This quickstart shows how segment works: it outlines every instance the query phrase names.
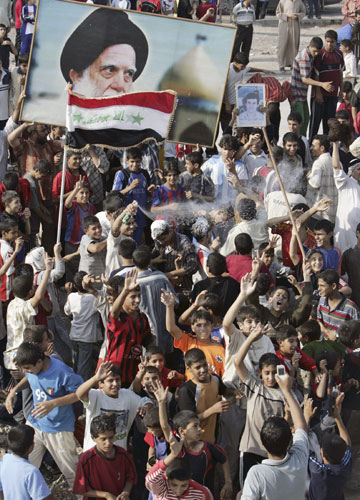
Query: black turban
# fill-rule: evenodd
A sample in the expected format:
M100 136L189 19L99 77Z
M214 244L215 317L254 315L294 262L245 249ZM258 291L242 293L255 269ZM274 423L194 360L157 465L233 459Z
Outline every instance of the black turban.
M129 19L127 13L119 10L99 8L87 17L75 30L70 36L66 42L61 55L60 62L61 71L66 81L71 82L69 75L71 68L80 74L93 63L105 49L111 46L119 44L126 44L132 46L136 54L136 66L137 70L133 78L134 82L141 74L145 66L148 55L148 42L142 30Z

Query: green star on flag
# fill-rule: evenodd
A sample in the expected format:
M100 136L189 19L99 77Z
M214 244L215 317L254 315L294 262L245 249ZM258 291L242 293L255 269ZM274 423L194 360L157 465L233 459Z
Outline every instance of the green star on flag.
M133 120L133 122L131 123L136 124L134 123L141 125L141 121L145 118L143 117L138 113L137 115L131 115Z
M73 116L73 120L76 121L80 122L82 119L83 118L81 113L79 114L74 114Z

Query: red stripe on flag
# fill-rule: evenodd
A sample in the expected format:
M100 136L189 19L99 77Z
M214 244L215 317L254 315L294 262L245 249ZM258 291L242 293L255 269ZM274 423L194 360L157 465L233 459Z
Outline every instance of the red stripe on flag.
M69 93L69 97L68 104L77 106L88 109L106 108L108 106L114 106L131 105L149 108L166 113L172 113L176 97L173 93L168 92L142 92L112 97L96 98L81 98L76 95Z

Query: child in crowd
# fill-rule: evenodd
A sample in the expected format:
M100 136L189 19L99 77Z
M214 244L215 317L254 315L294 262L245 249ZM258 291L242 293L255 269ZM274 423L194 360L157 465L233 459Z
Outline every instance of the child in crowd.
M131 457L124 448L114 445L116 428L115 415L100 415L92 419L90 430L92 440L96 443L94 448L87 450L80 456L73 488L73 493L78 494L82 494L86 497L116 498L120 500L125 500L130 498L131 489L137 480L137 475L134 463Z
M103 337L100 326L100 319L97 307L99 294L97 290L92 287L92 276L80 271L74 275L73 283L67 283L66 288L68 295L64 308L65 315L72 316L70 335L72 343L72 353L73 369L77 373L85 380L89 379L93 372L92 363L94 351L97 343L101 341Z
M186 197L185 196L184 189L178 181L180 173L176 160L172 159L167 161L164 167L163 176L166 182L155 190L153 194L153 198L151 212L155 213L160 212L161 214L167 212L173 213L174 211L178 210L181 202L185 201ZM171 225L174 225L174 218L171 216Z
M80 175L79 181L77 181L74 188L66 199L65 202L66 216L65 239L65 253L68 254L76 253L78 250L80 242L84 233L84 218L89 215L95 215L96 210L93 204L89 203L89 188L88 184L84 183ZM69 276L73 275L79 267L79 255L68 263L68 272Z
M16 354L16 365L25 372L25 377L11 390L6 400L6 407L9 413L12 413L17 392L29 386L31 387L34 403L34 407L28 418L28 422L35 430L35 446L29 456L30 462L39 468L46 449L50 452L69 485L73 485L78 458L76 450L76 443L73 435L75 418L72 406L77 400L75 392L82 382L81 378L62 362L45 355L39 345L28 343L22 343L19 347Z
M340 273L341 271L341 258L342 254L339 248L335 247L333 243L333 237L334 225L328 220L323 219L316 222L314 228L314 235L316 244L315 248L320 250L322 252L324 259L324 263L323 270L332 269Z
M201 151L193 151L186 155L185 162L186 172L183 172L180 176L180 181L185 193L186 199L193 201L196 203L207 202L211 202L214 200L215 190L212 180L202 172L201 167L203 161L203 157Z
M145 314L139 311L140 297L140 287L136 280L137 276L137 272L133 270L124 278L120 277L116 287L111 289L113 301L108 319L106 335L106 347L104 357L104 361L110 361L121 369L121 382L124 387L129 387L135 378L140 361L141 347L147 347L152 343L154 338L151 332L149 322ZM99 358L100 363L103 360Z
M147 171L141 168L142 162L142 151L138 148L129 148L126 153L126 168L117 172L114 179L113 190L118 191L125 197L125 203L128 205L135 201L136 201L140 208L136 214L136 221L137 227L134 234L134 238L138 245L141 243L144 229L146 225L146 217L141 208L147 209L148 194L153 192L155 189L155 185L151 183L150 177Z
M7 442L8 448L11 453L6 453L3 457L0 463L0 490L4 499L16 498L20 499L35 498L40 499L53 500L54 498L38 468L29 462L29 456L34 447L34 441L35 431L33 427L21 424L10 429L7 435Z
M174 347L181 349L185 354L189 349L196 348L200 348L204 351L209 367L211 373L214 373L221 377L223 373L224 365L224 348L216 342L211 340L211 332L213 328L213 320L212 316L209 312L200 310L195 312L191 318L191 328L195 335L195 337L187 334L178 327L175 322L174 306L175 298L173 294L164 291L161 297L161 301L166 307L166 326L168 331L174 338ZM191 378L189 371L186 369L186 379Z
M354 86L356 81L357 75L357 64L356 57L353 51L353 45L351 41L352 40L344 39L340 43L340 49L343 54L345 66L345 70L343 72L343 77L345 81L349 81ZM343 93L345 91L343 85ZM351 92L352 88L350 91Z
M100 223L96 216L92 215L87 215L84 219L84 232L85 232L80 241L80 256L79 271L83 271L94 276L101 276L105 270L105 262L107 239L103 238L101 232L102 232Z
M121 371L116 366L109 362L104 362L98 369L95 375L86 381L77 389L76 394L78 398L83 404L86 410L86 422L84 442L84 451L89 449L95 444L91 436L90 427L92 420L96 417L104 414L115 415L115 422L116 426L115 435L115 444L127 450L127 444L129 432L139 409L151 403L150 399L146 397L142 398L129 389L121 388ZM98 389L92 389L96 384L100 385Z
M153 465L159 460L166 458L168 451L167 441L166 440L160 424L159 407L153 407L147 411L143 419L143 423L147 430L144 440L149 446L148 455L147 470L150 470Z
M0 230L1 234L0 245L0 256L1 262L0 275L1 279L0 284L0 291L2 306L6 309L12 290L12 282L15 271L15 264L18 256L21 252L23 248L23 238L18 236L18 227L17 222L8 218L0 222ZM15 243L15 248L11 245Z

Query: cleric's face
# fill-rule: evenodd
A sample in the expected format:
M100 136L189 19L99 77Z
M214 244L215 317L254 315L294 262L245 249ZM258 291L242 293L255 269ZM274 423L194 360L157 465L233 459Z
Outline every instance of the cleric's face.
M125 44L117 44L106 48L93 63L80 74L71 68L70 73L70 77L73 83L73 90L78 93L90 97L113 96L130 92L136 70L136 55L132 46Z

